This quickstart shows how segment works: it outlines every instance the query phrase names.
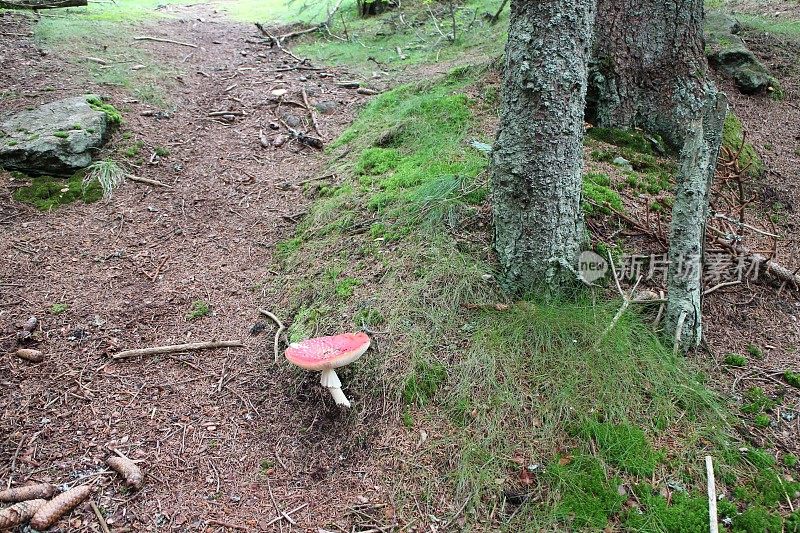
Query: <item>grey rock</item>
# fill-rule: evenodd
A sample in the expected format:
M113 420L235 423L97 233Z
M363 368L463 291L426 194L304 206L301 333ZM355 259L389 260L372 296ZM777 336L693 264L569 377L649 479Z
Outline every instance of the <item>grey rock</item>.
M706 15L705 35L706 39L706 54L710 64L713 68L734 81L737 87L742 93L749 94L761 93L776 88L778 83L755 55L748 49L743 40L738 34L741 28L737 20L724 12L716 11L709 11Z
M300 127L302 123L300 118L295 115L288 113L282 115L283 121L291 128L295 128Z
M17 170L33 174L70 175L76 171L89 165L96 150L102 146L107 138L110 126L106 113L93 109L86 100L95 95L85 95L51 102L34 109L12 114L0 114L0 166L9 170Z
M323 115L328 115L333 114L336 110L338 106L337 102L331 101L321 101L315 104L316 109Z
M633 168L630 162L626 159L620 156L615 157L611 163L618 167L628 171L633 171Z

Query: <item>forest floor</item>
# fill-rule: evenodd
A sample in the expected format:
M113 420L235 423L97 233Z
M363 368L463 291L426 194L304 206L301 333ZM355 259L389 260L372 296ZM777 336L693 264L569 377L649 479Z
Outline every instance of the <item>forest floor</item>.
M373 400L371 409L344 414L327 403L314 378L273 368L273 324L258 312L266 308L288 321L292 316L279 293L286 278L277 272L275 250L294 235L296 223L310 208L304 188L328 168L329 156L294 140L278 148L261 146L260 131L275 139L269 122L299 121L301 129L313 131L300 89L327 111L315 113L325 142L337 139L369 97L337 84L348 79L385 86L385 78L363 79L371 69L298 65L286 52L268 46L253 25L236 22L207 4L158 8L170 17L138 24L135 33L196 44L196 48L167 43L133 41L129 33L99 38L128 62L145 64L142 77L169 87L163 95L142 84L129 88L101 83L106 65L91 61L89 51L48 48L33 38L34 21L28 16L0 12L0 84L3 110L28 108L63 96L95 92L106 97L123 112L125 121L104 155L125 162L134 174L170 184L169 190L128 182L108 199L91 204L75 203L44 214L11 198L19 183L0 170L0 310L0 412L0 481L14 485L33 480L63 484L98 483L95 499L113 531L160 530L189 531L398 530L389 476L432 467L414 456L429 436L424 429L409 430L397 418L390 394ZM707 299L705 311L712 383L734 403L755 383L782 400L773 426L749 431L748 440L800 455L800 396L775 376L798 365L800 303L791 288L754 283L717 291ZM720 80L768 170L762 181L752 187L758 197L751 221L775 221L779 230L777 260L791 269L798 268L800 93L797 43L779 36L751 33L747 40L779 77L787 97L782 101L744 96ZM119 350L212 339L245 341L243 348L112 361L108 356ZM142 462L148 480L143 490L131 494L101 466L115 448ZM465 508L453 500L434 517L413 491L405 495L419 512L400 524L411 531L415 519L444 531ZM45 362L33 365L12 356L20 328L31 315L40 319L37 348L45 353ZM83 506L61 525L62 531L100 531L91 510ZM445 66L420 64L390 77L408 81L446 71ZM749 366L739 370L724 364L728 353L746 354ZM208 114L220 111L242 111L229 121ZM284 88L289 91L280 107L270 91ZM452 55L442 62L448 67L469 60ZM492 116L482 127L491 136ZM390 46L383 54L400 55Z
M353 109L368 98L336 84L350 77L343 69L302 70L287 68L287 54L265 45L254 26L232 22L204 4L189 8L169 7L170 18L138 27L140 34L195 43L197 48L154 42L125 42L123 46L147 51L162 69L180 69L168 96L176 106L170 113L137 100L125 89L97 85L61 53L43 50L29 37L32 19L12 13L0 14L0 85L17 96L3 101L3 109L20 109L69 95L98 92L122 109L125 121L109 148L138 175L168 183L170 190L129 182L106 201L70 204L47 214L11 199L15 184L8 173L0 173L0 250L0 334L5 352L14 346L19 325L36 315L46 363L33 366L4 354L0 374L0 459L3 484L32 479L69 484L91 479L114 447L147 464L148 487L137 494L126 494L116 482L105 485L97 501L115 532L123 529L220 531L235 523L248 531L329 526L363 498L371 498L381 481L358 469L359 459L335 444L336 425L331 412L299 407L309 394L273 372L272 324L257 311L263 306L288 318L261 297L261 288L274 278L272 252L306 208L300 185L321 171L321 152L294 141L279 149L259 145L259 130L274 139L268 123L292 115L307 124L308 112L297 106L304 86L312 103L329 102L331 114L316 113L324 139L334 139L351 120ZM109 351L211 339L243 340L247 347L109 363ZM98 530L92 516L75 514L65 531ZM245 112L229 124L208 114L228 110ZM189 320L195 301L208 304L210 314ZM270 91L287 88L286 102L277 110ZM305 505L287 518L267 526L277 513ZM157 146L170 152L149 164Z

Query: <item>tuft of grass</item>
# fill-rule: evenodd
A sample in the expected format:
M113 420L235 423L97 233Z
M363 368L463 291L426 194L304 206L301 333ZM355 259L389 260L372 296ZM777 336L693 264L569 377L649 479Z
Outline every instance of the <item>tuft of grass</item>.
M196 300L192 302L191 307L189 311L186 315L186 319L189 321L193 320L210 315L211 311L210 307L208 303L202 300Z
M167 157L170 153L170 151L166 148L158 146L154 150L155 154L160 157Z
M747 362L747 358L740 354L734 353L730 353L725 356L724 363L727 365L737 367L742 367L746 366Z
M117 163L111 160L103 160L94 162L86 168L86 173L82 183L84 190L88 189L93 183L98 184L102 190L104 198L110 198L114 190L122 184L127 174Z
M50 312L55 315L57 315L65 313L68 309L68 308L67 304L63 303L54 303L50 308Z

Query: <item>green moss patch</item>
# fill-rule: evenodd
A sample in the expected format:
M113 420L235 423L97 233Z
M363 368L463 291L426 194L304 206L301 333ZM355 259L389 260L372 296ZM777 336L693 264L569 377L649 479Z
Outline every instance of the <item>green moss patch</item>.
M121 125L123 120L122 115L113 105L104 103L102 99L98 97L87 97L87 102L93 110L105 113L110 124L116 126Z
M733 154L739 153L738 161L741 168L747 170L748 175L755 177L759 177L763 175L765 171L765 166L752 144L745 142L743 126L739 119L732 111L727 114L724 124L722 144Z
M663 141L660 137L646 135L640 131L614 128L592 127L587 130L586 135L589 139L593 139L643 154L655 155L665 153L665 146Z
M627 423L617 424L587 421L580 428L578 433L585 438L593 439L600 455L606 462L625 472L638 476L651 477L657 464L661 459L663 455L654 451L644 432L640 429Z
M26 181L30 184L16 189L13 195L14 199L34 206L41 211L50 211L62 205L79 200L90 203L100 200L103 196L103 191L99 184L93 180L87 185L83 185L83 173L78 173L66 180L45 176L32 178L22 177L18 174L13 179Z

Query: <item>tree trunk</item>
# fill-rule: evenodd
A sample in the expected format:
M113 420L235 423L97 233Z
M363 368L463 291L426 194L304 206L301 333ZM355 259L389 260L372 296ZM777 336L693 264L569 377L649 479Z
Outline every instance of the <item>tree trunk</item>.
M72 7L87 6L87 0L17 0L13 1L5 0L0 0L0 8L7 9L29 9L27 10L50 9Z
M702 0L598 0L598 20L590 72L589 94L587 98L587 119L601 127L637 127L661 136L674 148L680 149L680 166L671 228L668 279L668 300L664 334L671 339L681 339L677 346L684 351L700 342L702 335L701 311L703 242L708 206L708 191L715 171L727 103L707 76L708 66L704 52Z
M668 298L664 332L667 337L672 339L677 350L684 352L698 345L702 339L702 270L706 222L708 214L709 192L714 175L721 142L721 133L727 110L727 101L723 94L710 91L701 115L690 123L680 158L680 168L670 232L668 279Z
M511 293L522 294L544 286L558 287L575 278L574 267L581 244L585 240L581 207L582 171L583 162L582 143L588 60L594 20L594 0L556 0L538 1L512 0L508 41L506 45L500 123L492 157L492 185L495 246L502 268L502 285Z
M391 0L357 0L357 6L360 18L381 14L386 11L395 6L395 2Z
M662 135L669 144L679 149L683 146L688 124L700 113L704 105L708 66L704 53L703 30L703 0L598 0L598 13L590 72L589 92L587 96L587 119L595 125L605 127L638 127L648 132Z

